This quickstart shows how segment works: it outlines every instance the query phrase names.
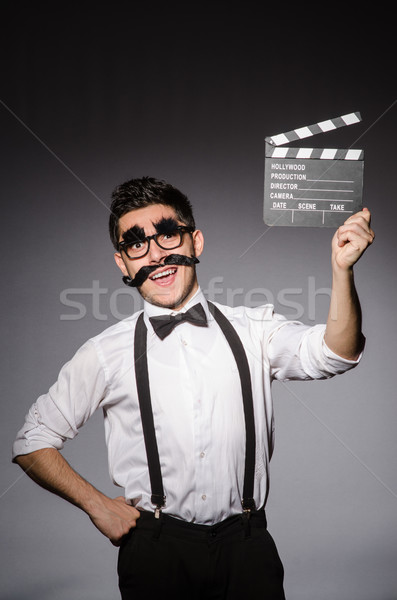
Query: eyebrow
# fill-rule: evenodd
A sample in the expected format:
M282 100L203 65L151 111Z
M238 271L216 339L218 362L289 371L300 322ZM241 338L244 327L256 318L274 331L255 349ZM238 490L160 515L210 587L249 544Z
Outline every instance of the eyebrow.
M166 234L174 232L179 226L179 224L174 218L170 217L166 218L164 217L159 220L160 221L154 222L152 223L155 228L157 233L164 234Z
M122 237L124 242L128 243L132 243L138 241L142 241L145 237L145 230L137 225L135 225L124 232L123 231Z
M164 217L157 221L152 223L157 233L162 234L168 234L174 232L179 226L179 224L174 218L170 217L166 218ZM146 236L143 228L138 225L134 225L122 234L123 241L127 243L132 243L144 240Z

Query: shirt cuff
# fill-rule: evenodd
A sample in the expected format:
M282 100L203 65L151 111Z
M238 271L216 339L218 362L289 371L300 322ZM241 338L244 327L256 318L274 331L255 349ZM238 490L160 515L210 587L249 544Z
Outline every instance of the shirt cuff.
M351 365L352 367L360 363L364 350L364 348L356 360L347 359L343 357L339 356L339 355L332 351L326 343L324 338L325 330L324 331L322 343L322 347L324 354L330 362L332 362L336 367L338 364L343 365ZM364 345L365 343L365 337L364 339Z
M34 441L26 440L21 440L19 439L14 442L12 449L12 462L15 463L17 456L29 454L38 450L49 449L53 449L62 450L63 445L58 446L54 444L54 445L47 442Z

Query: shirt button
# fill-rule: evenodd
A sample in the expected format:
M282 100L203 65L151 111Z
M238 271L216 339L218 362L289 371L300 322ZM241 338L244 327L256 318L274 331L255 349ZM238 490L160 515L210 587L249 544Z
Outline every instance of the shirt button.
M200 455L201 458L204 458L205 454L205 452L201 452Z
M202 500L205 501L206 500L206 496L204 493L202 496Z
M184 346L187 346L187 344L186 340L182 339L181 341Z

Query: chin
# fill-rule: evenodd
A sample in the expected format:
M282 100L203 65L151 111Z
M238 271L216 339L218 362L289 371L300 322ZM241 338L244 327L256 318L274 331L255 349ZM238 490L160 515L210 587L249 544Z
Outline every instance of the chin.
M144 300L155 306L170 309L178 309L184 306L196 290L194 284L181 292L173 291L157 291L159 290L154 291L142 289L146 286L144 285L137 291L139 291Z
M184 298L176 297L176 298L171 295L166 294L162 295L157 293L152 295L148 294L146 295L142 294L142 297L148 302L153 305L164 308L173 309L178 308L182 303L183 305Z

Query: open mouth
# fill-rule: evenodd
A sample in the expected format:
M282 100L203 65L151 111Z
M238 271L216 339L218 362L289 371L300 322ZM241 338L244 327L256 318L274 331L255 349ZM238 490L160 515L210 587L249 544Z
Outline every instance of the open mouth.
M164 285L173 281L178 268L174 267L170 267L160 271L159 271L155 273L149 277L150 280L162 285Z

